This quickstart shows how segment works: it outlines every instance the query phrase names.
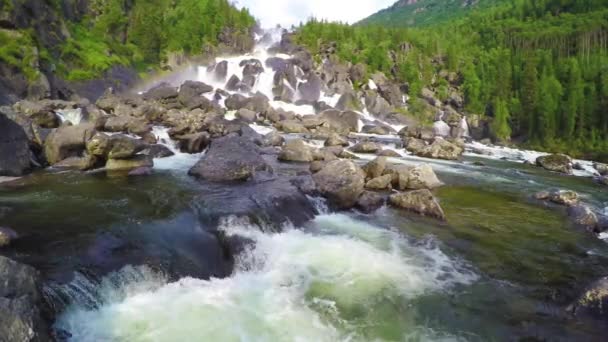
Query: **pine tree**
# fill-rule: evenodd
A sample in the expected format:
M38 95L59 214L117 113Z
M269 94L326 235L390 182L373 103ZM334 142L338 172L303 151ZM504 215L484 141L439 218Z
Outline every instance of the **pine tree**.
M520 120L523 129L523 123L526 123L527 132L529 137L535 136L537 127L536 121L538 94L538 78L536 66L536 62L529 57L524 63L523 77L522 81L520 94L522 111L522 116Z
M509 113L506 101L499 99L501 98L496 97L494 101L494 118L492 122L490 127L492 134L496 140L503 143L509 141L511 136L511 129L509 125Z
M567 84L565 94L565 102L563 107L562 122L563 127L562 132L563 137L567 139L573 137L575 132L576 124L582 114L584 99L584 84L578 62L575 58L570 58L568 66L568 73Z

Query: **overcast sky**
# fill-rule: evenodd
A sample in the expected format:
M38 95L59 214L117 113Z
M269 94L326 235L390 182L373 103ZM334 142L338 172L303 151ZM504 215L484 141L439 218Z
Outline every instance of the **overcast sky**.
M248 7L253 15L261 21L262 26L267 28L280 24L285 27L304 21L311 16L337 21L353 23L393 4L397 0L236 0L235 2L242 6Z

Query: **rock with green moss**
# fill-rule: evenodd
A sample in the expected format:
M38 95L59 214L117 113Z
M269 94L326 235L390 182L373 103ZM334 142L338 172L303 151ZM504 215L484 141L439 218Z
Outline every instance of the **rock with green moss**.
M567 174L573 174L573 169L572 160L569 156L562 154L554 154L538 157L536 161L537 166L543 167L547 170Z
M438 201L430 191L426 189L418 190L393 194L389 198L389 202L392 206L417 213L423 216L427 216L441 220L445 220L445 215Z

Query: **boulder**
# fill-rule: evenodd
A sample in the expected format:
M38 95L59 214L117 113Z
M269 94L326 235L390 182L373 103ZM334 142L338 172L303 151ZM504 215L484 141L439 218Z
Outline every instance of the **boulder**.
M249 101L248 98L241 94L233 94L228 97L225 101L225 105L228 110L238 110L245 107Z
M365 213L370 213L382 207L385 203L385 197L380 194L370 191L364 191L358 200L355 207Z
M393 110L391 105L387 100L380 96L374 91L367 91L365 98L365 104L368 112L375 116L383 116L389 114Z
M568 174L572 174L573 172L572 161L570 157L566 155L562 154L552 154L554 155L549 155L538 157L536 161L537 166L543 167L547 170L557 172Z
M407 137L403 139L404 147L409 151L415 154L421 153L427 146L427 144L423 140L411 137Z
M189 171L189 175L202 179L215 182L230 181L242 181L251 178L256 172L263 171L272 171L261 155L259 148L249 139L235 135L229 135L224 137L213 140L208 151Z
M382 126L370 125L366 125L362 127L361 131L362 133L380 135L387 135L391 133L392 133L390 129L386 127Z
M353 83L358 83L360 84L366 81L367 71L367 65L362 63L358 63L350 67L349 73L349 77Z
M560 205L572 206L578 204L579 200L579 196L576 192L569 190L556 190L554 191L543 191L536 194L534 198L541 200L547 200Z
M166 146L161 144L151 144L153 145L148 145L141 153L141 154L146 155L152 158L164 158L169 157L175 155L175 153L170 149Z
M93 168L96 166L98 159L94 156L86 155L86 154L81 157L69 157L64 159L53 165L54 168L59 169L64 169L85 171Z
M145 167L153 167L154 164L152 159L148 156L142 155L138 155L130 159L108 159L105 166L106 170L110 172L115 171L129 171L140 168Z
M390 190L392 187L392 179L393 179L392 175L388 174L374 178L370 180L366 183L365 188L371 190Z
M167 84L161 84L149 90L143 94L143 99L151 101L165 101L175 99L177 98L179 94L177 88L174 87Z
M364 141L359 143L358 143L352 147L351 146L351 151L357 153L375 153L382 149L381 145L378 144L370 141Z
M335 133L331 133L324 143L324 146L330 147L331 146L342 146L344 147L349 145L348 139L347 138Z
M383 149L385 150L378 151L376 154L379 156L389 157L396 158L400 158L401 156L399 153L394 150L390 149Z
M281 146L284 144L285 140L283 136L279 133L275 131L274 131L265 135L263 139L263 145L268 146Z
M31 165L31 153L29 147L29 142L28 137L22 126L8 118L4 114L0 113L0 176L21 176L29 170Z
M207 132L201 132L199 133L194 133L183 135L176 137L176 139L179 143L179 147L181 152L193 154L202 152L210 143L210 134Z
M34 102L25 100L16 103L13 107L16 112L21 113L30 118L33 122L41 127L46 128L57 128L61 123L61 119L56 113L54 109L58 108L50 103L38 102Z
M352 132L358 132L359 128L359 121L360 117L358 113L351 111L326 110L319 114L321 119L325 122L324 125L332 130L337 133L346 135Z
M300 162L312 162L314 158L310 147L306 145L302 139L295 139L287 142L283 147L278 159L283 161Z
M335 160L327 163L322 170L313 175L314 180L320 193L329 199L332 204L342 209L347 209L353 207L357 202L364 189L365 181L365 175L362 169L351 161L343 160Z
M324 168L327 162L326 162L322 160L316 160L312 162L311 163L309 169L312 174L313 172L313 174L318 172Z
M315 102L319 100L321 95L322 82L319 77L315 73L311 73L308 77L307 81L299 83L298 88L298 98L307 102Z
M16 262L2 256L0 256L0 300L0 339L4 341L51 341L48 327L43 319L41 311L42 303L42 298L40 290L40 277L38 272L33 268Z
M600 175L604 176L608 175L608 166L607 164L599 163L594 163L593 166L597 171Z
M457 145L447 141L439 138L434 140L434 142L420 151L415 154L422 157L437 159L452 160L456 160L460 158L464 151L464 149Z
M445 215L441 207L436 199L430 191L426 189L417 190L393 194L389 198L389 202L392 206L410 211L415 212L423 216L427 216L441 220L445 220Z
M45 155L48 162L53 165L68 157L81 156L85 150L87 141L91 139L95 135L96 131L93 124L86 123L73 126L63 126L50 133L46 139L45 144Z
M414 167L409 170L409 174L407 176L407 181L400 177L399 184L399 190L410 189L414 190L425 189L433 189L443 185L443 184L437 177L432 168L429 164L422 164Z
M337 104L336 105L336 109L338 109L344 111L360 111L362 107L361 103L354 92L347 92L340 96Z
M228 69L228 62L224 60L208 68L207 71L211 73L212 77L217 81L219 82L223 82L226 80Z
M86 144L88 154L94 156L104 159L127 159L132 157L147 147L143 141L121 134L109 136L103 133L96 133Z
M367 163L363 168L364 172L366 173L366 177L367 179L371 179L379 177L383 175L386 168L387 158L385 157L378 157L373 160Z
M276 125L277 129L278 129L286 133L308 133L309 131L300 121L292 120L285 120L278 122Z
M588 206L584 205L573 205L568 208L568 215L575 224L581 226L585 227L590 230L594 231L597 225L599 221L597 216Z
M608 277L604 277L594 282L586 288L581 296L572 304L568 308L568 310L577 316L588 316L605 321L608 317Z
M255 122L257 114L253 111L246 108L242 108L237 111L236 116L239 119L245 122L250 123Z

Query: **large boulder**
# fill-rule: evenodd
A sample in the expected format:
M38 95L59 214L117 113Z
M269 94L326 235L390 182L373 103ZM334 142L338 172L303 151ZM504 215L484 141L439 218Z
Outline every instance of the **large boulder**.
M177 98L179 94L177 88L174 87L167 84L161 84L149 90L145 93L143 95L144 100L157 101L162 101L160 102L172 100Z
M579 204L568 207L568 215L570 218L576 225L584 227L591 231L595 230L599 222L597 215L591 210L588 206Z
M53 106L51 102L34 102L25 100L17 103L12 107L18 112L22 113L33 120L33 122L41 127L46 128L56 128L61 124L61 120L54 110L57 106Z
M20 176L27 172L30 168L31 153L30 153L28 137L22 126L7 118L4 114L0 113L0 176Z
M365 187L370 190L390 190L392 187L392 179L393 179L392 175L388 174L374 178L370 180L366 183Z
M103 133L96 133L86 144L88 154L94 156L104 159L127 159L132 157L146 148L146 144L142 141L122 134L118 134L110 136Z
M546 169L546 170L568 174L572 174L573 172L572 160L569 156L562 154L552 154L554 155L549 155L538 157L536 161L537 165Z
M215 80L219 82L223 82L226 80L228 71L228 61L224 60L209 67L207 70Z
M365 181L365 174L361 168L351 161L343 160L335 160L327 163L322 170L313 175L314 180L320 193L329 199L331 203L339 208L344 209L353 207L357 202L364 189Z
M280 130L286 133L308 133L309 131L302 123L301 121L293 120L285 120L278 122L275 126Z
M322 83L319 77L316 74L312 73L308 77L306 82L299 83L298 88L298 98L307 102L315 102L319 100L321 93Z
M423 157L436 159L453 160L458 160L465 150L461 147L444 139L436 138L432 144L426 147L420 151L416 152L416 155Z
M325 110L320 114L320 118L326 122L323 124L332 130L337 133L346 135L352 132L358 132L359 128L359 122L360 118L359 114L353 111Z
M46 139L45 144L45 154L48 162L53 165L64 159L71 157L80 157L85 150L87 141L88 141L93 137L96 132L96 130L93 124L86 123L73 126L63 126L50 133Z
M363 168L363 169L366 174L367 179L373 179L379 177L383 175L386 168L387 158L385 157L378 157L373 160L367 163Z
M302 139L294 139L287 142L283 147L278 157L281 161L302 162L313 162L313 155L310 147L306 145Z
M247 138L235 135L230 135L213 140L208 151L189 171L189 175L202 179L215 182L230 181L242 181L247 180L253 176L259 171L271 171L271 167L264 160L257 145Z
M358 209L365 213L370 213L382 207L385 203L385 196L375 192L371 191L364 191L357 202L356 207Z
M357 111L361 110L362 106L360 101L357 97L357 95L353 92L346 92L345 94L341 95L336 106L337 109L345 111Z
M365 98L365 104L368 112L376 116L383 116L389 114L392 110L390 103L385 99L377 94L376 92L372 91L367 91Z
M382 149L382 146L374 142L368 141L364 141L356 144L352 147L351 146L351 151L357 153L370 153L374 154Z
M579 203L579 196L576 192L569 190L556 190L552 191L543 191L535 194L535 198L541 200L547 200L554 203L562 205L571 206L575 205Z
M407 181L400 177L399 182L399 186L400 190L409 189L415 190L424 189L431 189L439 187L443 184L437 177L431 166L428 164L422 164L411 168L407 177Z
M51 341L48 331L48 327L42 317L41 312L42 302L41 298L39 274L34 268L16 262L2 256L0 256L0 297L0 340L5 341Z
M349 142L347 138L340 135L336 133L330 133L330 134L324 143L324 146L328 147L335 146L341 146L345 147L349 145Z
M441 207L436 199L430 191L426 189L417 190L393 194L389 198L389 202L392 206L410 211L415 212L423 216L427 216L441 220L445 220L445 215Z

